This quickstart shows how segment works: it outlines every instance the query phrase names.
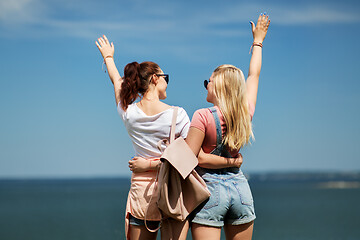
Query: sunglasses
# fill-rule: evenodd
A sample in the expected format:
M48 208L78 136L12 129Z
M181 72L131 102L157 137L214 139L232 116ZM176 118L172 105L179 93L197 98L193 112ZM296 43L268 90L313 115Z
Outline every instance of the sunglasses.
M169 75L167 74L156 74L156 76L163 76L167 84L169 83Z
M208 80L204 80L204 86L206 90L207 88L207 87L210 81Z

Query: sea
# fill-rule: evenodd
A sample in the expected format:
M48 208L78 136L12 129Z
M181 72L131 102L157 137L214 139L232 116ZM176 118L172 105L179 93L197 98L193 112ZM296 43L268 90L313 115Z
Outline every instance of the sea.
M0 180L0 240L115 240L124 239L124 215L126 200L130 182L130 178L101 178L97 179L34 179ZM260 173L247 174L255 202L256 218L254 226L253 239L278 240L360 240L360 172L348 173ZM223 232L221 239L226 239ZM190 231L187 239L191 239Z

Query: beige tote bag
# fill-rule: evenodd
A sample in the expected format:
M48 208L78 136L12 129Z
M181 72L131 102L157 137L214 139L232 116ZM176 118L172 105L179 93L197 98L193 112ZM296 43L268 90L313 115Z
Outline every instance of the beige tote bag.
M185 220L192 211L204 201L210 197L210 193L204 181L194 169L197 165L198 161L196 157L185 141L182 137L175 139L175 130L178 108L175 106L170 133L170 141L163 153L160 159L163 162L160 167L158 178L159 193L157 203L159 208L165 216L181 221Z

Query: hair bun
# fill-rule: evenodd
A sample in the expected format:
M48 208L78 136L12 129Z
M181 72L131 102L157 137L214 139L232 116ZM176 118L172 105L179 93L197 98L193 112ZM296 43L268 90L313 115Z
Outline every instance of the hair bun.
M160 70L159 66L155 63L151 62L144 62L140 64L136 61L130 63L126 65L124 69L124 73L123 82L121 87L120 98L121 104L124 110L126 110L128 105L134 102L139 95L143 95L147 91L152 74L158 73Z

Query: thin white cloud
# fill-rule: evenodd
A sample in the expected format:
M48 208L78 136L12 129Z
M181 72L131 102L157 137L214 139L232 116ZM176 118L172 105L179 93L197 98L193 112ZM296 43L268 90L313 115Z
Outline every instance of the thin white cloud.
M28 30L26 35L31 37L31 33L49 36L61 34L75 37L92 38L101 32L108 31L121 32L126 36L133 36L142 35L154 40L161 39L160 35L155 37L155 33L164 34L168 37L181 38L188 36L194 37L206 35L210 36L237 37L247 34L248 29L240 29L240 24L251 20L255 21L258 13L263 10L269 13L273 24L284 25L301 25L356 22L360 21L360 15L349 11L339 10L334 7L324 6L306 6L300 7L280 6L265 4L244 4L230 5L222 4L215 7L211 2L207 5L189 7L182 3L163 3L163 8L159 8L160 2L152 4L141 0L135 1L131 9L118 9L120 18L112 11L108 18L104 19L102 11L96 12L96 2L88 2L93 9L86 8L79 8L83 3L67 3L55 6L62 9L52 9L52 3L41 0L0 0L0 21L4 27L18 24L19 34L24 31L23 26ZM75 8L76 20L52 15L58 11L69 12ZM41 31L47 31L42 34Z
M2 19L10 16L14 13L19 12L23 12L23 10L33 1L31 0L15 0L9 1L5 0L1 0L0 3L0 18L2 18Z
M260 14L262 12L267 12L270 16L272 24L283 25L299 25L320 24L343 23L360 22L360 15L355 11L353 9L341 10L334 6L320 5L315 3L312 5L304 5L294 6L263 4L241 4L216 8L216 12L212 13L212 18L208 19L209 23L233 23L247 21L251 20L255 22L257 18L256 14Z
M40 0L0 0L0 23L5 24L14 25L12 24L17 24L21 25L32 22L37 18L41 16L41 13L45 13L45 5L41 4Z
M50 37L65 36L89 39L95 39L101 34L111 33L114 38L131 39L146 39L153 42L158 42L168 45L187 46L184 42L188 42L192 39L212 37L223 38L236 38L250 35L247 21L251 20L256 21L257 15L262 11L267 11L270 15L272 24L281 25L303 25L360 22L360 16L350 9L341 11L334 6L309 5L305 6L279 6L267 4L239 4L233 5L219 4L211 1L206 5L191 3L190 6L181 2L156 1L151 3L143 0L137 0L124 6L120 4L110 9L108 13L104 15L103 4L95 1L63 2L63 3L40 0L0 0L0 28L6 29L8 35L18 37Z
M279 8L273 9L272 14L277 17L274 19L276 24L283 25L300 25L323 24L338 24L345 23L360 22L360 15L349 11L342 11L326 7L316 6L312 7L307 7L302 9L296 8L287 9Z

